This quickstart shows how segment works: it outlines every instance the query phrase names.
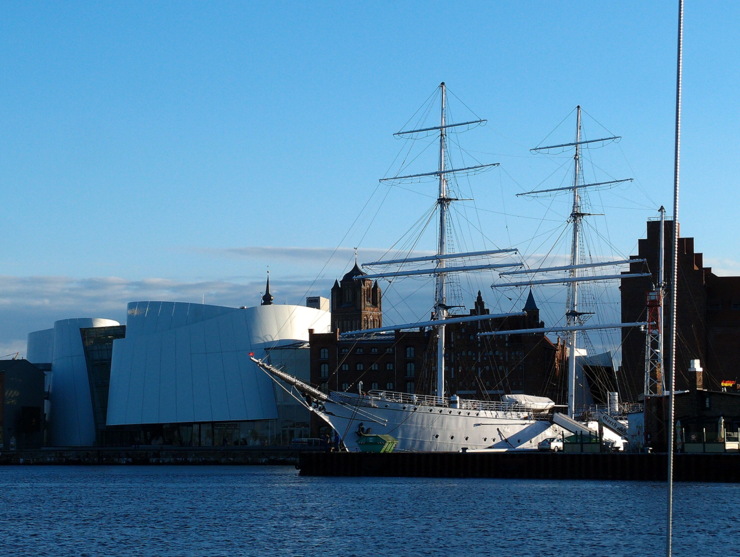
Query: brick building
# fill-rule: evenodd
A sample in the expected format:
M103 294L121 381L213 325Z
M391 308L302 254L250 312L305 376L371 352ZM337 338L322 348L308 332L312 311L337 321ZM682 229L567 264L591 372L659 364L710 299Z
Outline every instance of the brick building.
M688 371L691 360L699 359L705 371L704 376L705 388L718 391L722 380L740 380L740 309L740 277L719 277L703 264L703 254L694 251L694 238L679 238L676 363L676 390L688 390L694 382ZM652 277L623 280L621 286L622 320L626 322L644 321L646 314L646 295L657 281L660 237L660 220L647 222L647 238L639 240L637 258L646 259ZM622 364L629 389L635 400L643 390L645 362L645 337L640 331L624 329L623 334L623 351ZM664 265L666 281L671 279L670 264L673 248L673 221L665 221L664 242ZM671 302L667 295L664 305L664 323L671 324ZM630 273L642 270L642 263L632 263ZM665 355L669 353L668 330L665 326Z
M382 327L382 307L381 303L382 295L381 290L376 281L366 280L355 280L356 277L364 274L356 263L353 268L339 282L335 281L331 291L331 322L332 330L338 330L347 331Z

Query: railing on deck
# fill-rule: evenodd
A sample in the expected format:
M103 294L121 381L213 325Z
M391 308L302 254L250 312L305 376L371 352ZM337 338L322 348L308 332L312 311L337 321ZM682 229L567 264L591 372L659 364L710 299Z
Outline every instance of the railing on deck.
M456 402L446 398L429 395L413 394L390 391L372 390L361 396L355 394L334 392L331 397L340 402L344 402L349 404L376 407L385 402L399 403L417 407L421 406L445 408L451 408L461 410L510 412L532 412L532 409L522 405L498 401L484 401L459 398Z

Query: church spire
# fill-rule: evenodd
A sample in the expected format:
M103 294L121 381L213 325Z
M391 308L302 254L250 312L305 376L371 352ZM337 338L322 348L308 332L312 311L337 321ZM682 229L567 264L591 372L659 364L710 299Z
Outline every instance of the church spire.
M531 287L529 293L527 300L523 309L525 312L534 311L538 311L539 309L536 304L532 291Z
M266 290L265 293L262 297L261 305L272 305L273 299L274 299L270 292L269 269L267 272Z

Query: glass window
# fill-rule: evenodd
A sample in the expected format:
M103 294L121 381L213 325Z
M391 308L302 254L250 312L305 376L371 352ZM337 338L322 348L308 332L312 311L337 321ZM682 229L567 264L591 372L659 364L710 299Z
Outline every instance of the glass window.
M329 356L329 352L328 348L321 348L320 353L320 359L328 359Z
M329 368L328 364L325 363L320 365L320 375L322 379L324 379L328 378L329 374Z

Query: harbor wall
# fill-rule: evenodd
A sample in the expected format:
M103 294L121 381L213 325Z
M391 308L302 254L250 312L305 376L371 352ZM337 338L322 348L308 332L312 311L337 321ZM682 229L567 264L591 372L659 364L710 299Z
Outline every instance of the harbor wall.
M308 453L299 455L300 475L314 476L444 477L463 478L551 479L624 480L633 481L666 481L668 462L667 454L631 453L555 453L521 452L479 453L398 453L385 454L361 453ZM676 454L674 460L674 480L694 482L740 482L740 454Z
M642 453L549 453L527 452L475 453L362 453L307 451L291 447L167 448L146 447L138 448L67 448L8 451L0 452L0 465L295 465L303 476L346 477L424 477L574 480L665 481L667 477L667 455ZM740 483L740 453L680 453L674 457L674 481Z
M134 448L130 447L118 448L65 448L7 451L0 452L0 465L266 465L288 465L295 466L298 462L299 449L292 447L248 447L207 448L151 447Z

